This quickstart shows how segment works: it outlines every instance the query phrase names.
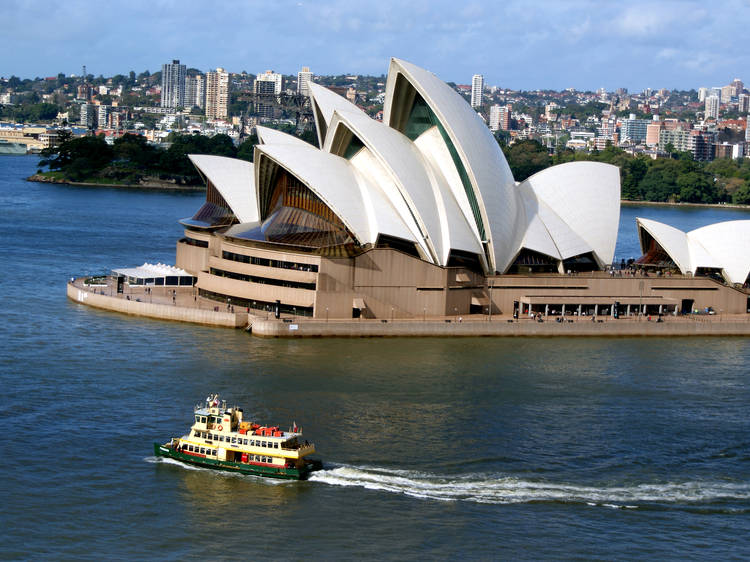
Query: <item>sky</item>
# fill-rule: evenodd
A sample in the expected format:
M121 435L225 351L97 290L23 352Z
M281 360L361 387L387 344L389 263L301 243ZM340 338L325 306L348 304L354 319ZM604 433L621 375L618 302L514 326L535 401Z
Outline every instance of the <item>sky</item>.
M350 0L213 0L101 0L0 0L4 48L0 50L0 76L28 78L80 74L83 64L95 76L159 71L171 59L204 71L221 67L232 72L258 73L270 69L289 75L308 65L315 74L386 74L390 57L402 58L434 72L444 81L468 84L474 74L484 74L486 85L525 90L575 88L581 90L628 88L632 93L648 88L688 89L726 85L737 77L750 84L750 0L597 0L506 0L502 1Z

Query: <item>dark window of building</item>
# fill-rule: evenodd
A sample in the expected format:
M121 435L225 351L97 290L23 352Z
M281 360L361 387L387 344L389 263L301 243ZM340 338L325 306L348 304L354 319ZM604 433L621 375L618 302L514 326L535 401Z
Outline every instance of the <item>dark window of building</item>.
M240 273L223 270L215 268L210 268L210 274L213 275L249 282L260 284L264 284L284 287L311 290L316 290L316 283L308 283L284 280L256 276Z

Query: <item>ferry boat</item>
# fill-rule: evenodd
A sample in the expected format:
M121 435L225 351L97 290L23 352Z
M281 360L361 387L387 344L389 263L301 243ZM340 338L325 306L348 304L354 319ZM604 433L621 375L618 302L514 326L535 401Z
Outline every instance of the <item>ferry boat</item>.
M202 467L284 479L306 479L313 471L322 469L322 461L308 457L316 452L314 445L302 439L302 430L295 424L286 432L275 426L265 426L243 420L243 409L236 407L227 407L226 401L220 401L218 395L209 395L204 404L197 404L194 409L194 422L188 434L173 438L165 444L154 443L154 452L157 457L166 457Z

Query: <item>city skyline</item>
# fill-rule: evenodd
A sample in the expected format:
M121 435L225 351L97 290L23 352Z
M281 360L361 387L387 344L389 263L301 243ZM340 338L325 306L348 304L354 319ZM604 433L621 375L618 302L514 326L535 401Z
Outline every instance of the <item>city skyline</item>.
M204 71L221 66L232 72L256 72L267 67L291 76L307 65L320 75L358 74L381 75L388 70L382 60L395 56L429 67L444 80L467 84L474 74L484 74L485 84L520 90L575 88L581 90L628 88L633 92L649 87L687 90L726 84L750 67L750 54L741 43L750 12L749 0L731 0L711 9L693 0L663 2L656 5L639 0L623 5L600 5L586 0L566 3L538 2L533 7L511 0L500 8L476 1L457 8L446 2L400 4L327 1L322 3L293 1L271 4L250 2L245 9L217 4L207 13L204 4L188 1L115 3L116 23L105 32L96 31L103 14L78 0L62 5L44 1L36 4L10 0L0 7L7 24L6 35L15 48L0 59L0 75L26 77L79 74L84 63L91 74L109 76L128 72L157 71L164 62L174 59Z

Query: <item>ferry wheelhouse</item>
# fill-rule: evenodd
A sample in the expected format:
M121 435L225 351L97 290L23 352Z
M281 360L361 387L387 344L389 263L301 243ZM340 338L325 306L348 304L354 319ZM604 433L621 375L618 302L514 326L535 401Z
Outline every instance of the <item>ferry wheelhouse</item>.
M165 444L154 443L154 455L174 459L198 466L255 475L289 479L306 479L311 472L322 468L322 461L308 457L315 452L315 446L302 438L302 430L295 424L285 432L277 426L265 426L243 420L243 409L236 407L227 407L226 401L220 401L218 395L208 396L204 405L196 405L194 411L194 422L188 434L173 438Z

